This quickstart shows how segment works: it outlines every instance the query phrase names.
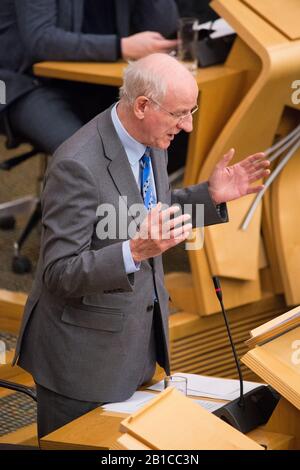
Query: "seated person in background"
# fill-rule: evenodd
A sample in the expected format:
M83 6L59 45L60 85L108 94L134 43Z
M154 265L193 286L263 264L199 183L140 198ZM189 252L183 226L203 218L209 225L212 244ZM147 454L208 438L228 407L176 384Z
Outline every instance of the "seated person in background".
M41 248L36 277L25 308L14 361L32 374L37 385L38 413L38 432L40 437L50 432L105 402L116 402L128 399L140 385L152 379L157 361L169 374L168 331L168 294L165 288L161 254L186 239L191 229L197 222L194 216L189 224L189 214L178 215L174 205L192 204L194 215L197 203L204 205L204 220L206 225L227 222L226 202L260 190L263 186L250 184L269 174L269 163L260 152L234 165L227 166L235 153L232 149L221 159L207 182L182 189L170 191L166 168L168 155L167 151L174 136L182 131L191 132L193 127L193 114L197 111L198 88L195 79L182 64L167 54L152 54L129 65L125 72L120 101L93 119L78 131L57 150L47 171L42 199L43 221Z
M218 18L218 14L209 6L211 0L175 0L177 5L180 17L195 17L199 19L200 24L203 23L214 20Z
M0 0L0 79L6 83L7 97L7 106L0 105L0 112L6 110L12 131L35 144L42 150L50 154L85 123L116 100L117 92L116 88L55 80L33 78L32 66L35 62L48 60L59 61L116 61L120 59L137 59L152 52L167 52L176 46L176 41L165 39L176 32L177 22L177 9L174 0L10 0Z

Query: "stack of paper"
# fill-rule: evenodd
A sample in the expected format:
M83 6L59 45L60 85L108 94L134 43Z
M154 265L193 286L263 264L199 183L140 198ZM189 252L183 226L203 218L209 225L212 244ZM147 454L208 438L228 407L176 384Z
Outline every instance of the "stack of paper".
M123 402L119 402L107 404L101 407L107 411L111 411L123 413L127 413L131 414L141 408L146 403L152 399L156 396L152 393L140 391L137 391L127 400Z
M217 378L193 374L177 373L173 375L183 376L187 378L187 394L189 395L213 398L227 400L231 401L239 397L240 391L239 380ZM245 393L261 385L259 383L244 381L244 393ZM162 381L147 388L151 390L160 391L164 389L164 382Z
M152 399L158 395L152 393L141 391L137 391L127 400L123 402L119 402L103 405L102 408L107 411L131 414L135 412L141 408ZM223 403L212 401L198 400L194 400L202 407L211 412L212 412L222 406L223 406Z
M202 400L193 400L203 408L212 413L213 412L218 409L225 405L224 404L223 402L210 401Z

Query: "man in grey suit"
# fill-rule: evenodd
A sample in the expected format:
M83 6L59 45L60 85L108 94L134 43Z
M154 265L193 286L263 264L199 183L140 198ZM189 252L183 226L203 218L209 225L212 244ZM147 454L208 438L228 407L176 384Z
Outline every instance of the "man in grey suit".
M47 60L62 61L116 61L120 59L136 59L153 52L167 52L176 45L176 41L165 39L176 32L178 14L174 0L100 0L22 0L0 0L0 80L5 81L7 94L6 104L0 105L0 113L5 111L13 132L18 136L33 143L43 151L51 154L59 145L93 117L115 101L118 91L113 87L98 86L45 79L37 79L32 72L32 66L35 62ZM99 99L94 99L96 92Z
M260 190L262 186L251 187L251 183L267 175L269 164L262 154L256 154L231 167L226 166L234 154L233 150L224 156L207 182L180 190L170 191L167 172L167 147L179 131L192 132L192 115L197 109L198 88L193 76L178 62L166 54L152 54L131 64L126 70L120 101L84 126L58 149L47 173L42 197L43 227L40 256L33 288L26 305L16 352L17 363L32 374L37 385L39 437L46 434L102 403L126 400L143 383L152 377L157 361L169 374L168 337L168 294L165 289L161 254L186 239L196 221L187 214L177 215L177 209L170 205L204 204L204 225L216 224L227 221L226 201ZM132 234L105 237L104 214L112 207L117 215L112 224L118 234L125 228L131 227ZM142 222L137 222L134 212L135 204L140 204L147 212ZM147 168L147 181L143 180Z

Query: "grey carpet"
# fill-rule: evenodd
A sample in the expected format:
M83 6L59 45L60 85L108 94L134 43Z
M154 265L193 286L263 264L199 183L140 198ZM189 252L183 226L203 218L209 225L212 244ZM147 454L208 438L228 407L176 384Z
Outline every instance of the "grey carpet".
M0 436L4 435L36 422L36 402L29 397L21 393L16 393L0 398Z
M37 156L18 166L8 172L0 171L0 203L9 201L27 195L36 194L36 183L39 172L39 161ZM23 216L17 219L17 226L15 230L11 231L6 231L0 230L0 288L15 291L21 291L28 292L32 286L33 274L19 275L14 274L11 269L11 263L13 255L13 243L17 238L26 220ZM35 267L37 257L39 242L39 235L36 229L24 247L23 254L29 257ZM16 150L6 151L4 144L4 137L0 135L0 161L19 154L28 149L29 147L22 146Z

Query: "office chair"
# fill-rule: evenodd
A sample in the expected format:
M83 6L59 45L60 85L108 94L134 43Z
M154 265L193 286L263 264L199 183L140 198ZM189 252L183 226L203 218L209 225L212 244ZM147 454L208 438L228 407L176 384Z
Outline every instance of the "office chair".
M31 387L24 386L24 385L13 382L0 379L0 388L4 388L18 392L22 393L30 397L35 401L37 401L37 398L35 388Z
M32 267L30 260L25 256L21 255L21 249L24 243L41 218L41 207L39 197L35 196L26 196L15 200L0 204L0 229L5 230L10 230L15 228L15 216L22 213L29 213L30 215L28 220L17 241L14 242L14 253L12 261L12 271L18 274L29 273ZM9 171L18 165L32 157L42 153L44 154L41 163L40 175L38 179L38 187L37 194L40 194L41 186L46 168L47 164L47 155L40 149L32 144L32 149L28 151L10 158L0 163L0 170L5 171ZM24 140L13 134L7 114L4 112L1 117L0 128L0 132L6 136L6 140L5 145L7 149L16 149Z
M13 382L0 379L0 388L4 388L25 394L31 398L36 402L37 400L36 393L35 389L31 387L27 387L23 385ZM0 451L5 450L39 450L38 448L32 446L15 444L8 444L4 443L6 444L0 444Z

